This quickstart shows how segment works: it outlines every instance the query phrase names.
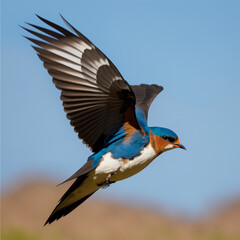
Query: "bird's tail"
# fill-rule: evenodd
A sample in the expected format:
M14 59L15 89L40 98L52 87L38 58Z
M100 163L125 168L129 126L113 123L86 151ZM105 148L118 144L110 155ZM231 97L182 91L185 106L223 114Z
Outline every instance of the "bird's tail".
M94 193L100 188L93 180L91 176L91 172L80 176L75 181L62 197L57 205L45 223L44 226L47 224L51 224L52 222L61 218L62 217L67 215L86 200Z

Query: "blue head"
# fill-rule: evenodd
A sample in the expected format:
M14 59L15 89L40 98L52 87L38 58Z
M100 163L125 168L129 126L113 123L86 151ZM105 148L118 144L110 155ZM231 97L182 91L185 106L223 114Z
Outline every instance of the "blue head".
M161 127L150 127L150 129L155 136L159 137L161 138L157 140L158 144L162 144L161 145L163 151L169 150L175 148L181 148L186 150L186 149L182 144L181 146L180 141L176 133L169 129Z

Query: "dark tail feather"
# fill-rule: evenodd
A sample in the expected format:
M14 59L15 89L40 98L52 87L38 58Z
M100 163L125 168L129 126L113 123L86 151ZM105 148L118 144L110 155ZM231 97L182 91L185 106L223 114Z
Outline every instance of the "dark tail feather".
M45 223L44 226L47 224L51 224L54 221L59 219L64 216L65 216L72 211L86 200L94 193L97 191L97 190L83 197L77 201L71 204L70 204L63 208L58 209L59 207L66 198L75 190L81 186L81 185L87 177L87 174L80 176L71 186L64 195L63 195L58 204L53 211Z

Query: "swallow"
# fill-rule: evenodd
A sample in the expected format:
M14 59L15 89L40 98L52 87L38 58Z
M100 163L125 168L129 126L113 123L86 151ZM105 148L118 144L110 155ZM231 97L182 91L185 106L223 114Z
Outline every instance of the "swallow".
M37 15L40 20L46 24L48 28L42 27L28 23L30 28L21 27L35 37L33 38L24 36L33 43L33 47L51 77L54 84L61 92L61 99L66 115L78 136L93 152L84 165L63 183L74 179L75 181L62 197L44 225L49 224L68 214L90 197L94 193L101 188L106 187L115 182L131 177L145 168L161 153L177 148L185 149L178 137L172 130L161 127L148 127L147 120L149 107L157 95L163 90L162 86L154 84L129 85L114 65L96 46L61 16L63 20L69 28L68 30Z

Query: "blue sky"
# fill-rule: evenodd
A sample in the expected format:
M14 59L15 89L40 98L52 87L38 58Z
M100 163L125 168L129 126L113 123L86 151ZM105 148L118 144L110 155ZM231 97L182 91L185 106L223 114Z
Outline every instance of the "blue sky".
M156 99L152 105L149 114L149 125L167 127L175 131L188 151L175 150L165 153L156 159L151 165L136 176L115 184L108 189L99 191L96 197L101 196L125 202L136 200L172 212L176 211L192 215L200 214L208 210L217 203L240 195L240 149L239 145L240 127L240 2L230 0L184 1L33 1L23 1L2 0L1 53L1 102L2 106L1 131L2 187L12 184L20 178L36 175L61 181L68 177L83 165L90 153L77 137L65 116L59 99L60 93L53 85L49 76L27 40L22 37L25 33L18 25L26 26L25 21L43 26L34 13L65 26L58 14L60 12L65 18L85 35L109 57L130 84L154 83L164 86L164 90Z

